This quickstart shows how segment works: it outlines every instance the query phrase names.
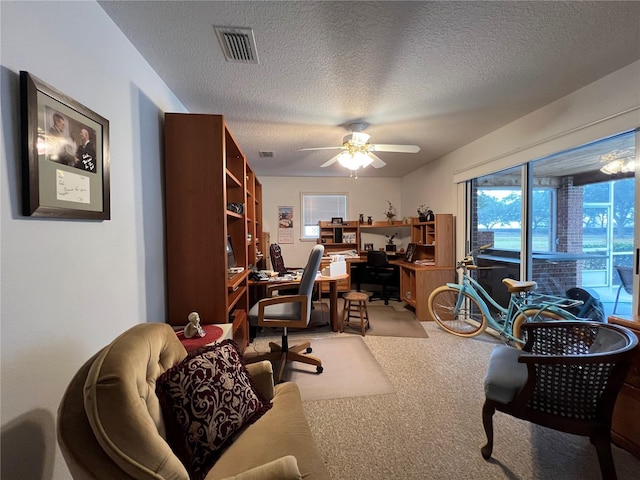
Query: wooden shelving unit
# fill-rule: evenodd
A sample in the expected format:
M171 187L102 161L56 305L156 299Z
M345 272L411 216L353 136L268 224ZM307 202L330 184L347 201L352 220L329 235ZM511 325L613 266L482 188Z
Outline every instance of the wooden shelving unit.
M250 166L247 163L247 173L246 177L247 187L247 201L246 205L247 233L248 261L249 267L253 266L258 267L264 255L264 248L268 248L268 244L266 247L261 244L263 228L262 225L262 186Z
M357 221L346 221L341 224L335 224L328 221L319 221L319 227L320 231L318 243L322 243L325 247L325 255L345 250L353 249L358 250L360 242L359 226Z
M412 218L411 229L411 242L417 245L415 259L430 259L434 261L434 266L447 267L453 267L455 262L453 245L454 239L454 231L453 216L450 214L435 214L435 221L427 222L419 222L417 218Z
M335 224L328 221L319 221L319 228L320 232L318 242L325 246L325 256L346 250L358 250L360 242L359 226L357 221L345 221L341 224ZM338 281L337 286L339 292L345 292L350 290L350 278L344 280ZM322 284L321 288L323 293L329 292L329 284ZM331 262L327 259L321 261L321 270ZM350 274L350 265L348 262L346 272Z
M262 237L261 186L227 125L222 115L188 114L167 113L165 118L165 189L168 323L175 326L186 325L189 312L198 311L203 324L233 322L233 338L242 349L248 344L247 312L248 308L248 267L259 261L260 241ZM227 273L228 269L226 247L229 235L238 267L244 267L244 271L232 275ZM240 212L228 207L231 203L244 205Z

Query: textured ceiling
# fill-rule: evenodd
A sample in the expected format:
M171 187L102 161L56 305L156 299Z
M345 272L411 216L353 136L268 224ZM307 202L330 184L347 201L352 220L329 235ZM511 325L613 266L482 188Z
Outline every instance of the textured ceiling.
M369 167L359 172L360 176L400 177L502 126L640 58L640 2L439 2L215 1L199 2L99 1L101 6L191 112L224 114L245 155L259 176L343 176L349 173L337 164L324 169L319 166L338 152L331 151L299 152L299 148L339 146L351 122L366 121L372 143L419 145L419 154L379 153L388 166L377 170ZM212 26L252 27L257 45L259 65L226 62ZM275 151L275 158L259 158L259 151Z

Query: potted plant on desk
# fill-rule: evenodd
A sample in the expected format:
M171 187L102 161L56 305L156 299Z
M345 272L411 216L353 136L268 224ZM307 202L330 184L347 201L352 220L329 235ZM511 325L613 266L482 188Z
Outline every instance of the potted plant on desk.
M390 236L386 234L387 240L388 238L386 246L385 245L385 250L389 252L395 252L396 250L396 246L394 243L394 239L398 234L397 232Z

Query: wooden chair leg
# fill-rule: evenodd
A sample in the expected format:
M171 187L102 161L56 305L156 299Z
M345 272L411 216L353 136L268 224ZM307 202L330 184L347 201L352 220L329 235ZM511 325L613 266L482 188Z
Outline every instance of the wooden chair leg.
M589 439L596 449L597 454L600 466L601 474L603 480L617 480L617 475L611 449L611 440L610 435L604 434L606 435L593 436Z
M365 334L366 322L368 322L368 317L367 313L366 306L363 301L359 301L359 310L361 326L361 334L364 338Z
M348 300L344 300L344 303L342 315L340 323L339 331L342 333L344 332L345 324L348 319L348 310L350 303Z
M485 401L483 408L482 415L482 419L485 432L487 438L487 442L481 449L482 455L485 460L489 460L492 454L493 444L493 416L495 412L495 408L493 406L489 401Z

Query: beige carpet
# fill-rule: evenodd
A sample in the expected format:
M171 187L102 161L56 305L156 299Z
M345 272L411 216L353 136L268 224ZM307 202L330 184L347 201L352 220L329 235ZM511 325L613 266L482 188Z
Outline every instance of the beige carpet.
M428 338L424 322L419 322L412 311L406 309L404 303L392 301L386 307L382 301L366 303L370 321L370 328L366 330L366 335L379 336L423 338ZM323 333L330 333L329 320L329 306L325 303L316 303L308 329L291 329L289 333L293 336ZM351 328L345 328L345 334L351 334L360 335L360 322L358 317L351 317ZM343 302L340 298L339 307L339 318L342 318Z
M333 480L601 480L595 449L586 437L579 437L539 427L500 413L495 414L495 444L493 458L486 462L479 452L486 439L482 425L483 382L488 360L492 350L500 341L487 334L467 339L448 334L433 322L424 322L429 338L398 338L366 335L363 339L396 390L394 394L305 402L304 407L314 437ZM619 480L636 480L640 471L640 460L615 446L613 452ZM342 337L346 334L333 334Z
M282 380L298 383L304 401L321 400L395 393L395 391L379 364L360 336L340 336L340 337L311 339L312 355L317 356L322 359L324 370L321 374L316 373L316 367L297 362L289 363L286 368Z
M424 327L421 322L417 321L414 314L407 310L399 310L393 306L378 306L368 305L367 310L369 314L370 324L370 329L366 330L366 335L400 337L427 338L428 336ZM345 328L345 333L351 333L360 334L360 323L358 318L352 319L353 328Z

